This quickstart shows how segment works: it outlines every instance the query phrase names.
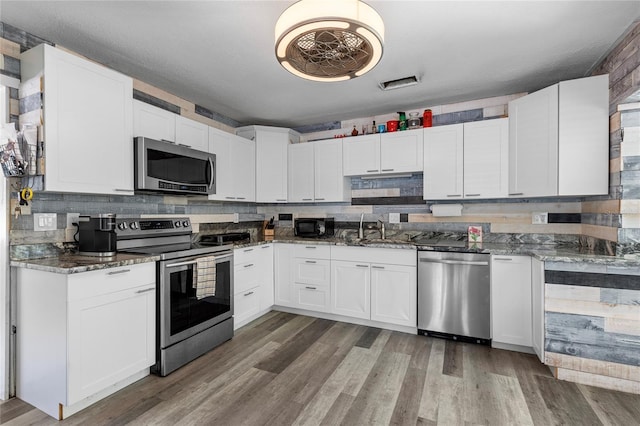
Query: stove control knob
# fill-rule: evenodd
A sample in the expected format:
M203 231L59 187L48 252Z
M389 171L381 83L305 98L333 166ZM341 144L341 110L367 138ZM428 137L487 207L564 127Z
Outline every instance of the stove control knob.
M131 222L129 225L130 229L134 230L138 229L138 225L137 222Z
M127 228L127 224L126 222L122 222L117 225L118 229L122 230L126 230Z
M181 227L181 223L180 221L176 221L175 223L175 227L177 228Z
M184 227L188 227L189 226L189 222L190 221L186 220L182 222L182 224Z

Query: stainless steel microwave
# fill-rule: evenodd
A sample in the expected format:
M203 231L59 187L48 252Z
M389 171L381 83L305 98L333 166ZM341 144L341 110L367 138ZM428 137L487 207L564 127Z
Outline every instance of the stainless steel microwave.
M200 151L167 141L159 141L143 137L136 137L134 141L135 189L162 192L189 194L199 194L204 195L215 194L216 188L216 158L215 154Z

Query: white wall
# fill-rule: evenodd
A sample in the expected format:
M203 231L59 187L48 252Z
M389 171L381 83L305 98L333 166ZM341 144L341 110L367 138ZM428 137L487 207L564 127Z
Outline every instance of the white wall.
M9 240L8 236L9 226L9 219L8 215L9 205L9 197L8 182L3 175L0 179L0 399L8 399L11 393L9 387L9 372L11 363L10 348L10 304L9 255ZM8 98L8 87L18 87L19 80L0 75L0 124L7 122L9 117Z

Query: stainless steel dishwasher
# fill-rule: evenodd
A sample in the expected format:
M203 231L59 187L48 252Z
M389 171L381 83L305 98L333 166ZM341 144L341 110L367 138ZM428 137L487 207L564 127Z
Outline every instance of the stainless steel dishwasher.
M448 338L485 344L491 344L490 312L490 255L483 254L452 252L418 251L418 334Z

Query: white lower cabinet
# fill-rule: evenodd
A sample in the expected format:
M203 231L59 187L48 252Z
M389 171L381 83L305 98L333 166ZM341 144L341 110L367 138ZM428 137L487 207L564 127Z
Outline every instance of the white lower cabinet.
M16 396L55 418L62 419L92 404L127 385L149 374L149 367L155 363L156 295L155 262L73 274L61 274L21 268L17 269L17 331Z
M331 251L332 279L331 283L332 313L350 317L366 319L383 323L411 327L417 327L417 299L416 254L414 250L336 246Z
M332 312L338 314L359 318L369 319L371 310L370 297L370 288L371 276L370 265L366 263L350 262L334 260L331 263L332 272L331 289L332 298L331 303Z
M330 312L330 284L331 278L329 257L331 248L327 245L306 244L294 246L294 258L292 264L294 269L293 276L294 306L299 308L322 312Z
M417 290L416 286L417 278L416 266L389 265L371 264L371 320L413 327L417 325Z
M531 275L532 271L531 256L491 255L491 311L492 337L493 343L512 345L528 348L532 348L532 332Z
M295 307L295 302L293 283L293 264L295 244L283 244L279 243L275 244L274 253L274 287L275 305L287 307Z
M545 357L545 315L544 311L545 303L544 304L545 294L544 261L532 258L531 271L531 293L532 301L531 305L532 313L532 344L534 351L542 363L544 363Z
M234 249L234 329L241 327L264 313L268 312L274 304L274 267L273 244L264 244L256 246Z

